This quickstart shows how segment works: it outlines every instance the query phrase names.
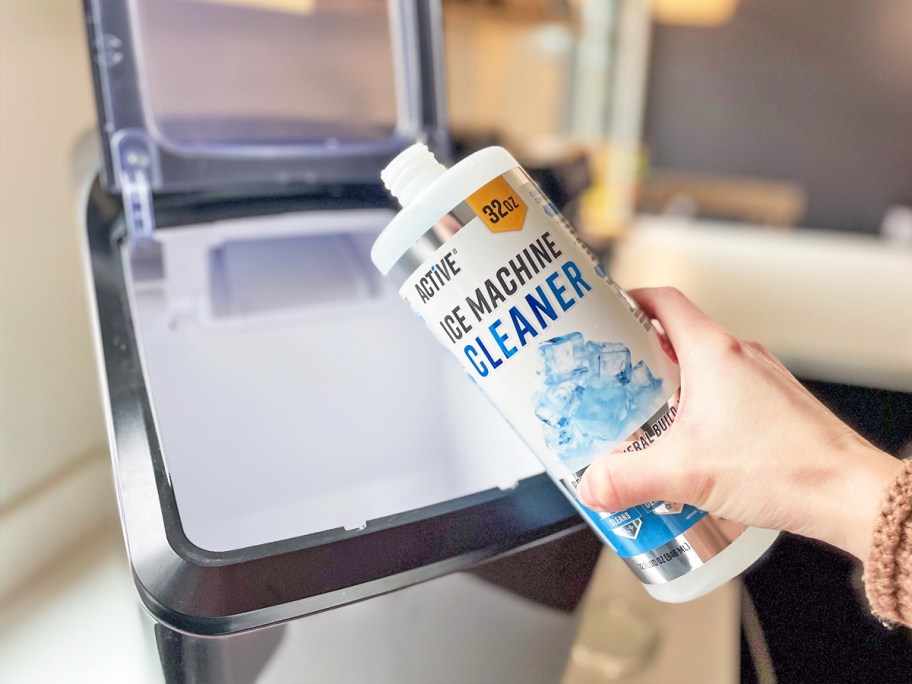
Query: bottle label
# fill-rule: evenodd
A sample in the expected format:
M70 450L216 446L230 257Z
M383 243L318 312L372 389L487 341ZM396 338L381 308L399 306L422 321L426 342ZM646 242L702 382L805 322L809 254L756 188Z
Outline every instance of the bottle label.
M601 538L622 557L651 565L651 552L674 550L676 537L697 523L706 513L691 506L654 501L613 513L596 513L578 502L575 490L584 470L595 458L616 448L642 452L671 426L675 416L680 373L648 318L608 276L556 208L519 167L485 184L431 227L422 240L432 240L433 252L406 280L399 292L440 340L462 363L471 379L477 383L527 443Z

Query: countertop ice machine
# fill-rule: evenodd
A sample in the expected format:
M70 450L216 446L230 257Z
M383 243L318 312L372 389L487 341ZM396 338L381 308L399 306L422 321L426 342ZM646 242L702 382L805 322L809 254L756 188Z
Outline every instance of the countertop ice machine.
M420 0L84 0L99 118L104 170L86 186L82 206L89 278L119 506L131 567L167 682L299 682L557 681L575 633L573 603L546 594L584 588L599 548L535 459L373 268L368 248L394 211L378 180L381 167L406 146L423 139L443 158L447 151L439 3Z

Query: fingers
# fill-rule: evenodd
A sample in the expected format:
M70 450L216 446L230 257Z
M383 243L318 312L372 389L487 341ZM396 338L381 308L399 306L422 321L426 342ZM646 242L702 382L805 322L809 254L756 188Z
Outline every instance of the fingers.
M583 504L597 511L618 511L649 501L666 500L699 505L701 496L699 489L690 473L684 472L676 463L681 460L660 445L655 445L645 452L627 452L607 454L594 461L586 471L579 487L579 497Z
M658 320L675 349L679 351L689 344L723 337L730 338L730 333L710 319L683 294L675 288L663 287L661 288L644 288L627 291L649 317Z

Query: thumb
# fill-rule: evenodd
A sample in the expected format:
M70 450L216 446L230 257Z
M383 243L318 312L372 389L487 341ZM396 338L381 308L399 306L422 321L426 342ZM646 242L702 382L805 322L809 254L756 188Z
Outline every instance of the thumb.
M663 500L685 503L696 503L698 491L691 473L685 471L681 464L685 462L677 451L665 443L658 443L645 451L629 452L613 452L600 457L588 467L580 483L578 490L580 501L589 508L599 511L619 511L648 501ZM665 436L666 443L670 436Z

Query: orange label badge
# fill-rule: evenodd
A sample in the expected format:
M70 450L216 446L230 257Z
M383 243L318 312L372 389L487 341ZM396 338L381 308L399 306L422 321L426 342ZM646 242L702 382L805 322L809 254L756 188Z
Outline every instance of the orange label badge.
M517 231L522 229L527 207L504 178L498 177L486 184L466 199L467 204L481 217L491 232L495 233Z

